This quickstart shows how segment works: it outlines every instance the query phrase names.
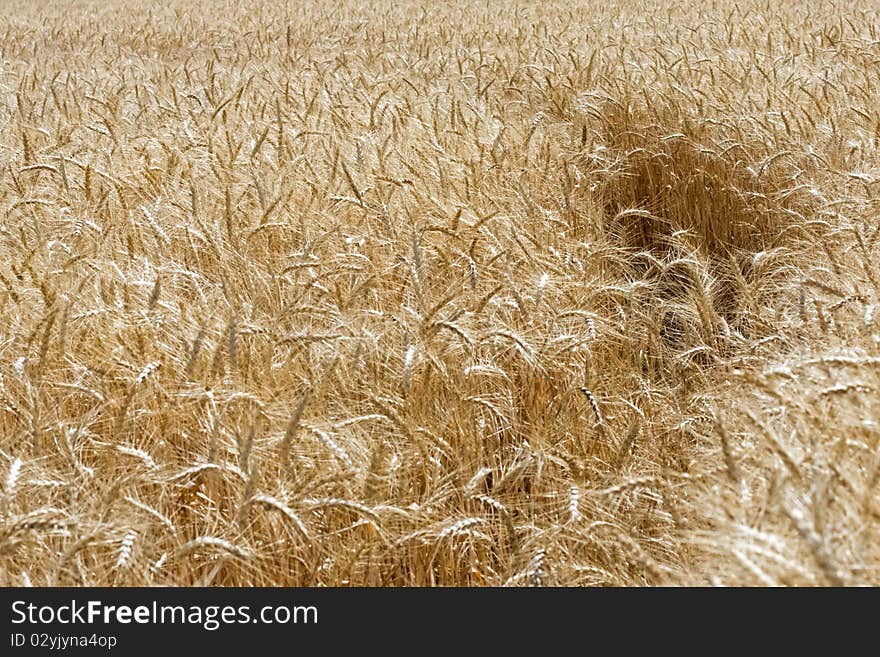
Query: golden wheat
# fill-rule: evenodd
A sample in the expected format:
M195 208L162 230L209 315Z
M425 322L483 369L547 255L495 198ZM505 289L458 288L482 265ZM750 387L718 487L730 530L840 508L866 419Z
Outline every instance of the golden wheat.
M735 6L665 0L602 6L567 2L247 2L5 1L0 76L0 585L801 585L880 584L877 532L880 472L880 338L877 334L880 146L877 9L858 0L843 15L833 2L744 1Z

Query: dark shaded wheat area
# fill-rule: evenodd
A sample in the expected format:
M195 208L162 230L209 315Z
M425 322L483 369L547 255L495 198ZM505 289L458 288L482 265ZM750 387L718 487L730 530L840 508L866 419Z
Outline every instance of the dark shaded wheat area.
M831 2L621 3L598 9L590 3L245 2L0 2L0 585L803 585L880 583L877 539L880 430L877 243L880 21L871 3L856 2L844 15Z

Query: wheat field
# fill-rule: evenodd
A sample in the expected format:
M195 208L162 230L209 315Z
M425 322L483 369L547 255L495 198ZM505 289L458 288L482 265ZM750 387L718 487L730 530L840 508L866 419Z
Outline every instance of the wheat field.
M562 2L270 1L0 0L0 586L531 586L880 585L880 320L880 222L880 16L872 2L749 0L741 2Z

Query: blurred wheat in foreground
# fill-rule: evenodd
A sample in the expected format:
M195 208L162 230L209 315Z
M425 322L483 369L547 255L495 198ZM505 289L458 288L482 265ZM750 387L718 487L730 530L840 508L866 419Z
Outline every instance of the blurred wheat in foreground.
M874 3L855 0L843 13L835 2L620 2L612 6L565 2L189 2L0 0L0 585L880 585L880 270L880 20Z

